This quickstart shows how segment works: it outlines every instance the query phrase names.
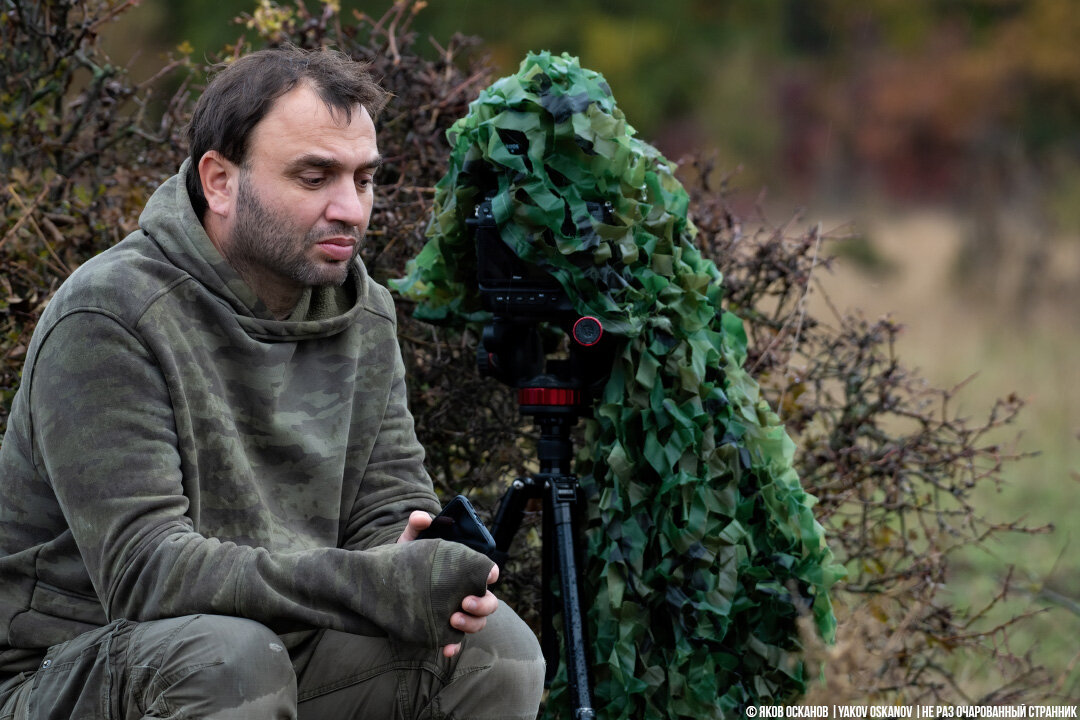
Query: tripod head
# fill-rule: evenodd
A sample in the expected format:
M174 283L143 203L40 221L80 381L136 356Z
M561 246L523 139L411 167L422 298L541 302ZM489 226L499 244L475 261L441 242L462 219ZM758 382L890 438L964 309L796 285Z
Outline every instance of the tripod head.
M477 205L473 218L467 221L476 241L478 286L482 307L492 313L492 319L485 325L477 354L480 372L519 390L519 403L524 413L536 416L576 415L587 405L591 393L603 383L610 371L617 343L598 318L578 313L561 285L544 269L515 255L501 239L488 196Z

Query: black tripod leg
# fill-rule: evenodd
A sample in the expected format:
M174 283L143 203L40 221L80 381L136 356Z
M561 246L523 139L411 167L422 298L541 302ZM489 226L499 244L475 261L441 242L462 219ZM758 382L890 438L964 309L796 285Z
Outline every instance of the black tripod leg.
M518 478L509 487L501 500L492 525L492 534L496 547L495 560L500 567L504 566L507 559L512 541L521 526L526 506L530 499L543 497L542 488L536 484L532 478Z
M557 567L556 551L552 543L555 533L551 503L549 495L544 498L542 535L543 539L542 551L541 598L541 608L542 618L540 642L546 664L545 687L550 687L559 666L559 647L556 637L553 615L556 607L556 599L552 581Z
M575 549L574 525L578 486L575 478L570 477L565 480L553 478L550 484L550 506L557 550L558 567L562 597L562 613L566 648L567 674L575 720L590 720L596 716L592 706L592 696L588 670L584 620L581 605Z
M495 559L498 565L503 566L508 558L511 544L522 523L528 500L542 499L544 503L543 522L543 538L555 536L550 521L550 514L547 509L548 499L544 492L544 483L532 477L517 478L506 491L497 510L492 526L492 533L496 546ZM551 581L554 565L550 548L546 542L542 546L541 645L546 664L545 686L550 686L558 666L558 648L553 627L552 616L554 605L554 595L551 589Z

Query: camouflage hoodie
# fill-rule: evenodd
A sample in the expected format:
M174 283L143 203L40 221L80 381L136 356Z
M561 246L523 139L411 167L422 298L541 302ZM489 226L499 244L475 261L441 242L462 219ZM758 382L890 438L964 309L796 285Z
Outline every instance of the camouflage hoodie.
M461 546L432 540L394 545L411 509L438 510L408 409L392 301L357 262L344 287L309 289L290 318L278 322L214 248L191 208L182 178L188 163L150 198L135 234L81 267L57 292L36 327L0 454L0 674L33 668L48 647L118 617L141 621L203 612L252 618L281 633L320 626L361 634L385 634L435 647L460 639L447 621L466 594L482 594L491 562Z

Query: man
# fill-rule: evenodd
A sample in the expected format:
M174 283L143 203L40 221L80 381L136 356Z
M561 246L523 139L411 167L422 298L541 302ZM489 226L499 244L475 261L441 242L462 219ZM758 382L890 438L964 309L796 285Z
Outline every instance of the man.
M371 214L374 176L380 160L373 121L386 97L361 66L336 53L283 49L258 52L234 62L214 79L196 106L190 129L191 158L149 199L137 232L80 268L58 291L37 326L0 454L0 718L109 717L312 718L379 717L532 718L540 700L543 670L539 647L529 628L488 590L498 571L488 559L458 544L416 538L438 507L408 411L392 301L367 275L357 253Z

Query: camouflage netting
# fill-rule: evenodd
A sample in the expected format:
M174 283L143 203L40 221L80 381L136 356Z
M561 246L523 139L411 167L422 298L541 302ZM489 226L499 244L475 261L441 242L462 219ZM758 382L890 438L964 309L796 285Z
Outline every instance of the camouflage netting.
M746 338L739 317L721 310L721 274L694 246L696 230L687 215L689 201L670 164L656 149L634 137L603 78L567 55L529 54L516 74L487 87L448 133L452 148L448 172L438 184L427 244L395 288L417 302L417 318L460 325L485 322L476 289L475 251L465 225L483 194L494 190L493 209L502 239L522 258L545 268L558 280L581 313L597 316L625 341L586 428L586 442L575 466L589 499L584 577L597 707L604 718L734 717L747 705L788 702L806 690L796 618L809 611L822 637L831 640L836 626L827 590L843 572L833 560L792 463L795 446L745 370ZM561 706L557 686L547 714Z

